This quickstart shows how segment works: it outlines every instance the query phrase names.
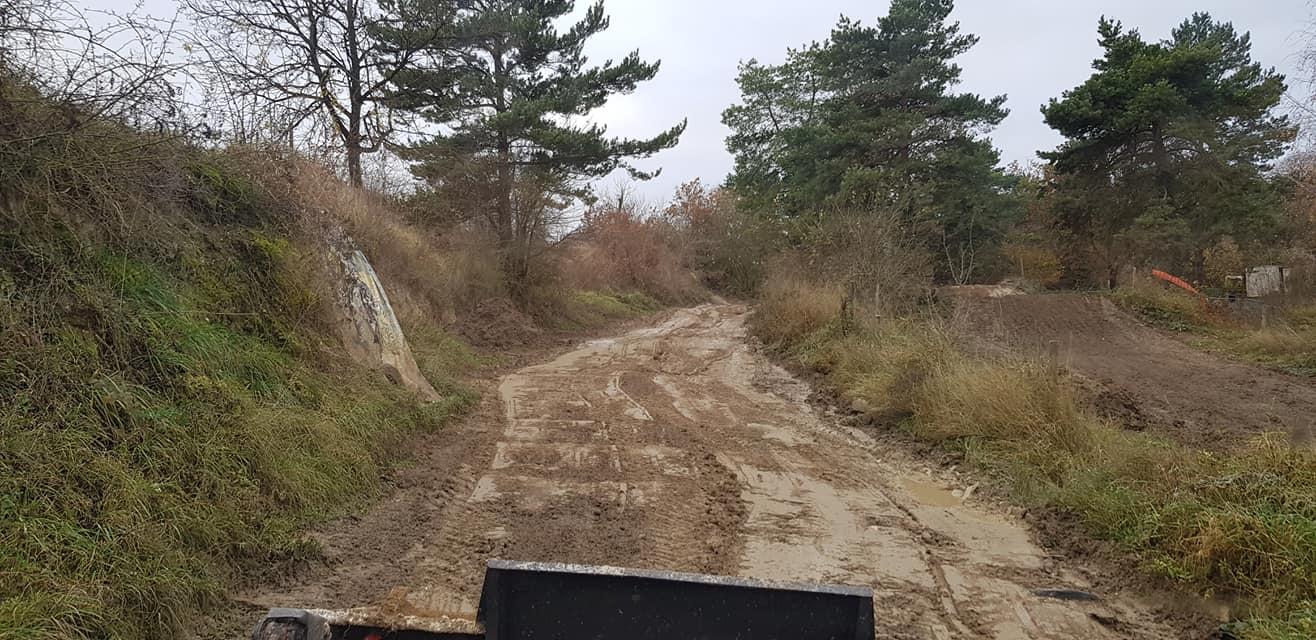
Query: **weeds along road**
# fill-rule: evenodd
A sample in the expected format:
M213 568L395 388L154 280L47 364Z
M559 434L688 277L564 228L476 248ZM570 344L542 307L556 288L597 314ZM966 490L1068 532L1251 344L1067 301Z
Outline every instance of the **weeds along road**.
M966 502L939 485L920 464L810 407L808 388L754 350L746 341L746 307L710 304L676 312L660 324L611 339L592 341L564 355L506 376L478 414L463 427L436 435L434 450L421 451L419 464L399 475L396 492L364 515L339 524L321 536L332 562L306 583L250 597L253 606L364 607L382 615L473 615L487 558L566 562L737 575L760 578L872 585L880 638L1029 638L1172 637L1153 613L1117 596L1089 602L1036 596L1037 589L1089 589L1080 568L1063 566L1034 545L1024 524L970 498Z

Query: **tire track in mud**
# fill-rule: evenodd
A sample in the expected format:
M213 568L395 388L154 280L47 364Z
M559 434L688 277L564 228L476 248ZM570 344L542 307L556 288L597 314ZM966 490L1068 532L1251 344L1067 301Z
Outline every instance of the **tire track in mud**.
M1035 589L1091 589L1078 572L1065 570L1033 544L1024 525L971 500L966 504L909 458L815 410L807 401L811 390L748 346L745 329L746 307L709 304L677 312L662 323L614 339L592 341L553 360L508 374L465 430L445 433L465 441L451 452L461 460L440 463L452 477L419 486L425 496L395 495L392 516L366 514L368 524L401 517L398 507L414 506L427 513L413 530L389 528L397 554L386 562L394 574L351 561L351 548L334 551L345 562L319 584L271 596L280 605L366 608L381 614L473 616L487 558L593 564L872 586L880 638L1156 638L1175 635L1152 612L1118 596L1090 603L1050 600L1034 595Z

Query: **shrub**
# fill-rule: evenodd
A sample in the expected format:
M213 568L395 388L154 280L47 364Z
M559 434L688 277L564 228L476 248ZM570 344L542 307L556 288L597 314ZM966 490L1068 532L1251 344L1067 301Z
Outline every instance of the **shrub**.
M712 288L730 295L745 296L756 294L768 275L770 258L783 248L786 235L783 222L744 210L738 206L734 194L726 189L708 190L697 180L681 186L663 214L681 233L687 267L692 269Z
M851 305L863 306L873 313L888 315L910 312L930 292L933 273L931 256L916 235L912 234L897 214L885 211L833 210L820 213L817 222L805 231L809 272L824 281L837 283L842 286Z
M1237 243L1231 238L1227 236L1222 238L1213 246L1203 250L1204 272L1208 286L1223 289L1228 287L1228 277L1242 275L1244 271L1245 261L1243 253Z
M1060 284L1064 275L1063 265L1059 254L1044 246L1034 243L1013 242L1002 247L1002 254L1008 263L1001 271L1026 282L1035 283L1041 287L1054 288Z
M692 272L686 268L678 237L680 230L662 218L642 216L633 206L614 206L594 207L586 214L580 238L566 246L560 266L564 279L572 288L626 292L640 292L668 304L686 304L706 299L706 293Z

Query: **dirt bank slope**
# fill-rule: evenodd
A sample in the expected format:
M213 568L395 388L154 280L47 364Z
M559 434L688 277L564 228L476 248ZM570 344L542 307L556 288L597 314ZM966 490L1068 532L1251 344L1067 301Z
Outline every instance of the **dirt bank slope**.
M1316 387L1308 380L1224 359L1193 348L1160 331L1144 326L1102 297L1073 294L1009 295L994 297L963 291L956 293L957 318L981 347L1014 349L1031 354L1046 354L1049 349L1057 349L1061 362L1085 378L1093 388L1098 408L1133 428L1155 430L1187 444L1213 450L1229 449L1264 431L1285 431L1300 440L1309 439L1316 414Z
M875 589L879 638L1159 638L1179 635L1152 612L1117 594L1101 594L1101 601L1062 600L1036 595L1040 589L1092 589L1082 567L1065 566L1035 546L1022 523L962 494L908 457L817 412L807 401L809 389L761 356L745 342L745 307L708 305L676 313L661 324L613 339L592 341L549 362L525 368L504 378L476 418L444 436L461 438L421 454L422 466L406 471L395 494L359 519L340 523L322 537L335 563L308 581L249 597L254 606L363 607L382 613L473 615L484 561L489 558L588 563L781 579L870 585Z

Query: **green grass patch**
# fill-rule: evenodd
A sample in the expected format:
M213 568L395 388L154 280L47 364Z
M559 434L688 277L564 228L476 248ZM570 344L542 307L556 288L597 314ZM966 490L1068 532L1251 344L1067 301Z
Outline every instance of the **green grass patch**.
M589 313L595 314L606 319L638 317L642 315L656 311L662 307L661 303L643 293L613 293L597 291L575 291L571 298L571 302Z
M822 373L843 398L918 437L961 451L973 465L996 478L1019 502L1073 514L1091 535L1114 542L1139 558L1147 571L1202 593L1241 597L1243 618L1234 630L1248 638L1311 638L1316 587L1316 452L1291 448L1282 434L1263 437L1233 455L1204 453L1146 434L1126 431L1097 417L1078 400L1068 382L1057 372L1031 360L969 357L957 348L955 339L936 317L818 323L815 295L766 295L752 321L753 330L786 357Z
M1130 310L1147 323L1160 328L1182 332L1206 331L1219 326L1219 322L1212 318L1207 307L1201 299L1179 289L1174 289L1163 283L1145 280L1138 280L1131 284L1119 287L1110 293L1111 299L1121 306Z
M641 317L651 314L663 308L663 304L648 295L636 292L620 293L586 290L575 290L567 294L553 306L553 310L543 321L560 329L589 329L603 326L610 322Z
M1111 292L1110 298L1152 326L1191 335L1190 343L1197 347L1237 359L1256 363L1282 372L1311 377L1316 375L1316 305L1282 308L1271 312L1265 327L1248 327L1231 319L1228 310L1205 305L1197 298L1185 292L1154 282L1139 281Z
M377 493L381 469L395 462L404 444L415 434L438 429L473 399L453 378L474 356L436 329L411 336L418 362L446 399L427 405L346 359L328 328L318 324L316 288L297 249L246 184L208 163L186 187L192 195L153 212L134 211L132 220L157 216L168 224L130 229L58 207L49 199L28 199L0 212L0 429L0 638L175 638L198 611L221 602L229 586L260 577L263 570L314 555L316 546L299 531Z

